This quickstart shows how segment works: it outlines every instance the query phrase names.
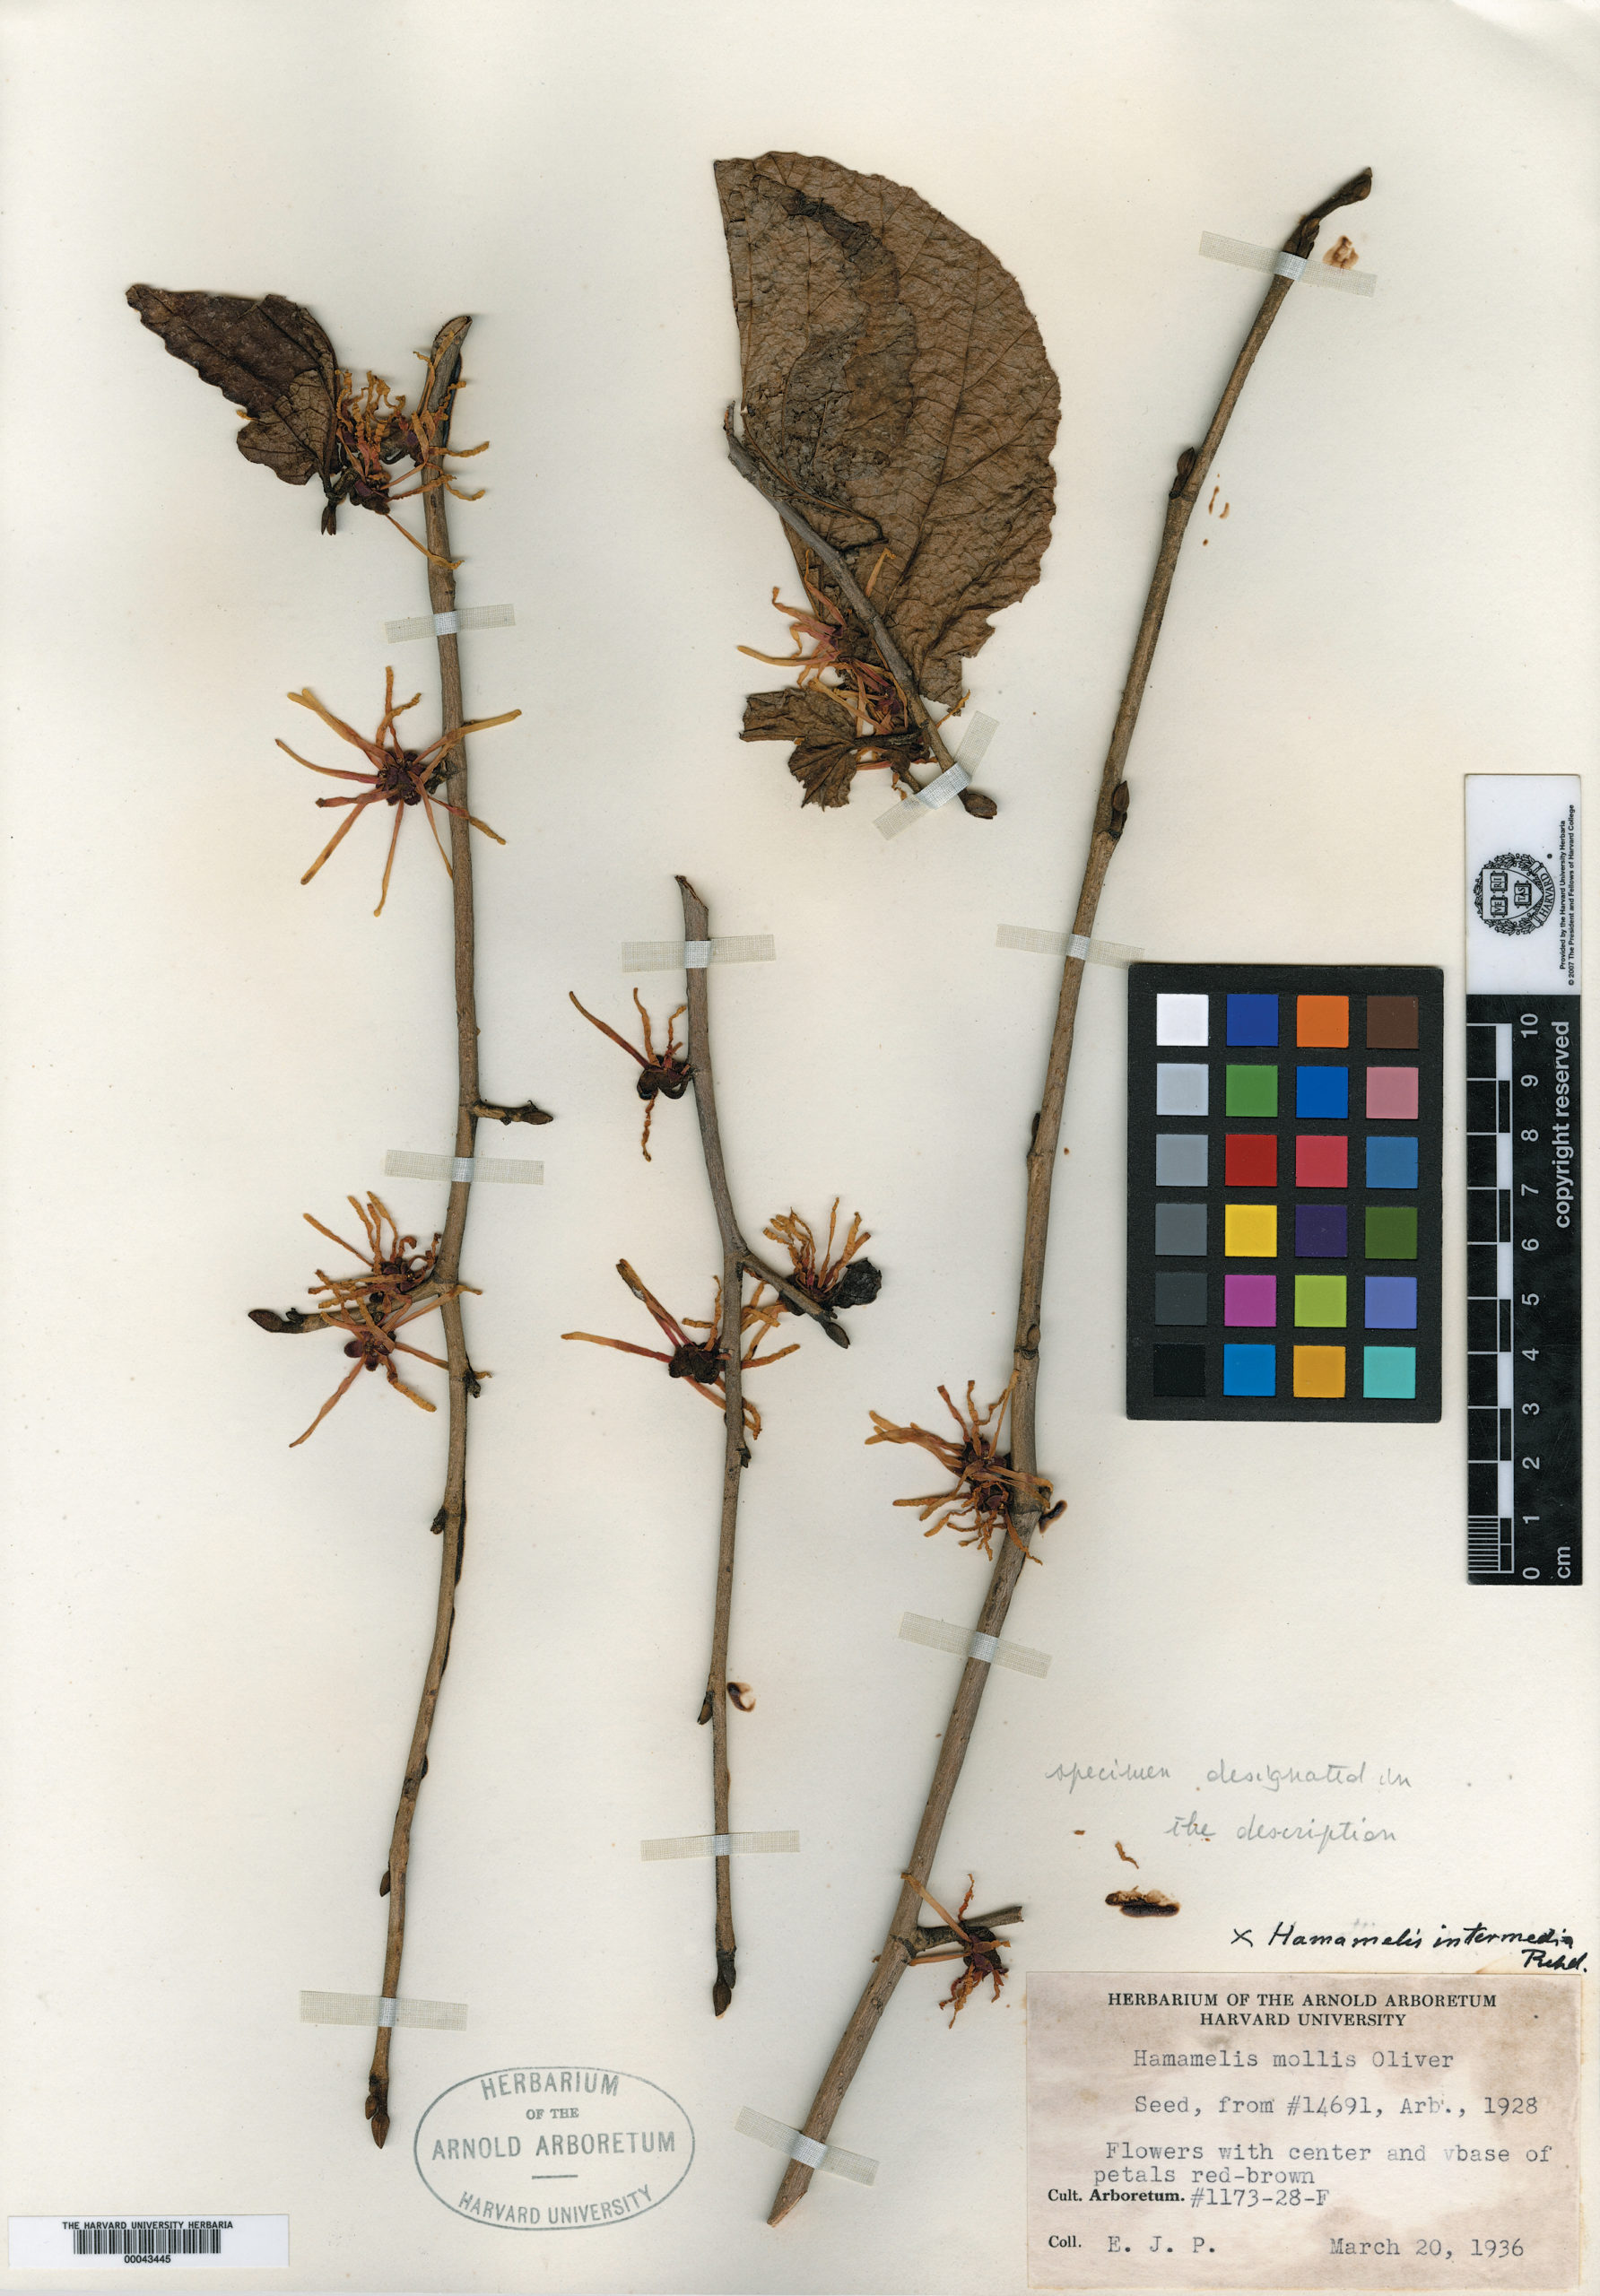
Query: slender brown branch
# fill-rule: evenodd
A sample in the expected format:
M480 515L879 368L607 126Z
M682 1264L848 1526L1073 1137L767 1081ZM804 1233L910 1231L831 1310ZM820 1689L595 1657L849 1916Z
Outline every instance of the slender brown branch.
M721 1350L725 1396L725 1457L711 1656L706 1696L700 1718L712 1726L713 1832L721 1835L731 1831L727 1722L728 1653L739 1486L750 1454L745 1438L742 1387L742 1316L743 1265L748 1254L735 1217L727 1184L717 1113L709 1022L708 969L702 966L687 970L688 1060L695 1093L703 1153L722 1248ZM721 2017L730 2005L736 1977L731 1892L731 1857L715 1858L716 1887L714 2013ZM711 936L708 909L685 876L679 875L686 941L709 941Z
M1091 936L1101 891L1128 808L1124 770L1187 526L1248 372L1292 283L1274 274L1242 347L1200 448L1184 450L1168 501L1163 533L1102 772L1073 931ZM987 1662L970 1657L964 1665L907 1873L882 1953L829 2066L802 2133L823 2142L883 2013L917 1947L917 1912L989 1674ZM1036 1418L1042 1290L1051 1193L1083 964L1070 954L1065 962L1040 1107L1029 1152L1022 1262L1013 1355L1011 1462L1022 1475L1038 1474ZM978 1622L978 1633L1000 1634L1041 1511L1037 1496L1024 1484L1011 1513L1015 1537L1002 1545ZM1286 253L1309 256L1322 217L1368 195L1372 178L1367 170L1301 219L1285 244ZM780 2182L769 2223L778 2224L810 2188L812 2168L791 2161Z
M392 1833L388 1866L379 1887L390 1900L381 1992L386 1999L397 1996L403 1952L411 1834L421 1784L427 1772L429 1741L449 1648L465 1544L468 1400L478 1390L465 1347L461 1300L457 1295L441 1303L448 1370L448 1430L444 1494L432 1527L443 1535L435 1628ZM448 752L447 796L449 802L458 1081L455 1154L473 1156L479 1089L474 968L474 923L466 744L459 740ZM430 605L436 616L455 609L455 585L442 483L423 493ZM461 346L472 321L461 316L441 326L433 347L428 405L448 407L460 371ZM436 1272L442 1285L457 1283L472 1183L452 1183ZM382 2147L389 2129L388 2091L393 2029L378 2029L366 2105L375 2143ZM449 633L439 637L442 732L453 734L465 724L457 638ZM448 422L439 438L440 456L448 440Z
M847 560L802 514L776 479L756 459L734 430L735 408L730 404L724 417L729 458L737 471L773 505L780 517L830 571L857 618L868 631L886 668L901 691L915 723L942 770L952 764L953 757L922 700L917 679L883 619L857 582ZM924 787L904 765L896 767L897 776L917 788Z

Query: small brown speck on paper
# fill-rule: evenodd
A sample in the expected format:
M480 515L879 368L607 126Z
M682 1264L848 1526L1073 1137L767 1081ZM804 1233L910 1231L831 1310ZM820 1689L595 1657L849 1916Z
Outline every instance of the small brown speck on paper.
M1030 1972L1028 1987L1029 2285L1041 2289L1283 2290L1543 2290L1572 2287L1578 2278L1578 2135L1579 1979L1563 1975L1474 1976L1415 1969L1400 1973Z

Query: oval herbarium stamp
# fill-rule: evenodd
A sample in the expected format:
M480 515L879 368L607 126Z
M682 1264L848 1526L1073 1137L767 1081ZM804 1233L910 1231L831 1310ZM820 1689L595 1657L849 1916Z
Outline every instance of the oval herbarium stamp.
M687 2114L665 2090L640 2076L594 2066L548 2065L502 2068L455 2083L428 2107L418 2126L413 2153L421 2177L435 2196L456 2213L509 2230L570 2230L625 2222L658 2205L683 2182L693 2158L694 2136Z

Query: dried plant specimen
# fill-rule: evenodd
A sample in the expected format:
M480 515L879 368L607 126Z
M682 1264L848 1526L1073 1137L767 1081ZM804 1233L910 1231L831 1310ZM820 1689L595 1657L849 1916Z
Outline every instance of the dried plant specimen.
M859 766L888 764L903 787L916 788L915 764L951 761L923 698L953 710L962 703L961 662L987 642L992 617L1037 582L1055 501L1050 454L1059 419L1059 389L1018 283L988 250L909 188L822 158L772 152L757 160L723 160L716 168L740 337L743 436L734 459L784 515L808 604L790 609L799 691L750 697L743 738L794 742L790 770L805 788L803 803L840 806ZM968 809L986 818L995 808L987 799Z
M1052 1191L1085 957L1069 952L1064 966L1039 1108L1028 1148L1022 1271L1013 1343L1009 1468L1018 1480L1006 1489L1005 1542L1000 1543L975 1632L999 1637L1033 1536L1046 1514L1046 1489L1038 1469L1036 1427L1044 1271ZM1068 949L1087 950L1107 874L1129 815L1129 788L1124 773L1185 533L1253 363L1292 285L1288 275L1273 275L1200 447L1183 449L1168 490L1161 542L1101 773ZM970 1655L965 1662L888 1934L801 2129L814 2143L824 2142L900 1977L921 1956L917 1915L991 1670L987 1658ZM1370 195L1372 175L1366 170L1301 217L1284 244L1285 255L1307 258L1326 216ZM768 2222L778 2223L804 2196L814 2171L805 2162L791 2159L781 2179ZM1157 1892L1112 1893L1126 1912L1161 1915L1178 1910ZM919 1440L917 1431L883 1429L890 1439Z
M452 871L434 819L435 807L457 814L500 845L506 840L486 824L439 795L448 771L448 756L467 735L509 723L521 715L520 709L467 723L416 751L404 747L396 726L399 715L420 702L420 693L397 705L394 699L394 672L387 668L384 710L374 737L370 741L325 708L308 688L286 697L314 712L324 723L363 752L374 770L367 774L322 766L302 757L279 738L275 745L314 772L366 786L361 796L321 797L315 801L319 808L352 807L352 811L300 881L305 885L314 878L367 806L381 803L394 809L394 822L384 868L379 901L373 915L383 914L404 809L422 804L448 876Z
M347 500L387 517L393 502L433 491L459 491L444 470L444 458L480 454L484 448L453 449L447 443L456 383L440 384L436 359L430 359L422 396L414 411L370 371L359 388L351 371L339 366L326 332L306 308L275 293L258 298L135 284L126 299L168 350L231 399L248 419L236 437L239 452L291 485L304 485L315 475L323 487L322 531L335 533L337 509ZM415 483L396 492L392 469L411 462Z
M711 1725L713 1834L730 1834L731 1785L727 1728L728 1706L749 1712L748 1685L728 1678L738 1497L761 1419L743 1393L743 1375L795 1352L796 1344L759 1354L786 1309L812 1317L839 1346L850 1344L836 1309L875 1298L882 1277L853 1257L868 1238L856 1216L840 1256L833 1257L834 1218L820 1264L813 1232L793 1211L774 1220L764 1232L787 1246L796 1274L780 1276L749 1249L735 1211L723 1154L711 1052L707 967L702 963L686 970L687 1077L693 1084L704 1165L723 1252L713 1318L704 1322L677 1319L651 1294L624 1260L617 1271L654 1318L669 1352L581 1332L562 1335L653 1359L724 1408L724 1459L710 1663L698 1722ZM730 1856L716 1855L713 2012L719 2018L731 2005L736 1977ZM667 1053L657 1056L648 1018L635 991L646 1037L643 1055L571 996L579 1012L641 1065L638 1090L650 1102L657 1091L679 1097L683 1070L659 1065L675 1057L670 1021ZM709 944L712 938L708 908L686 877L678 877L686 944ZM748 1300L743 1289L746 1275L756 1286Z
M445 467L468 317L448 320L425 356L423 392L413 410L370 374L360 388L336 362L328 336L309 311L281 296L254 298L134 287L127 300L171 352L236 401L248 419L238 437L241 451L293 485L321 479L324 531L334 532L337 505L347 500L383 514L406 493L422 498L430 608L447 626L438 638L442 733L425 747L407 748L396 723L414 700L396 705L389 673L383 715L371 742L330 713L309 691L291 696L363 752L371 771L345 771L292 756L316 772L358 785L361 795L317 801L349 811L339 831L306 875L313 876L361 813L381 802L395 809L383 882L386 895L400 824L407 809L422 806L439 840L435 808L448 816L452 927L449 960L457 1016L454 1154L467 1176L452 1181L443 1227L428 1246L401 1230L379 1197L351 1198L363 1241L355 1244L310 1217L311 1224L357 1262L355 1270L317 1270L313 1311L252 1311L258 1327L279 1335L339 1331L352 1365L298 1443L311 1434L364 1371L380 1370L400 1396L430 1413L436 1405L401 1372L400 1356L445 1370L449 1383L444 1492L430 1526L442 1540L436 1622L378 1893L389 1899L381 1998L393 2001L399 1990L412 1832L450 1638L464 1551L467 1405L483 1384L465 1351L460 1267L478 1120L543 1124L551 1118L531 1100L500 1105L481 1097L470 829L497 836L470 813L465 736L519 714L468 721L463 707L445 497L458 492ZM378 2145L387 2138L393 2027L378 2029L364 2109ZM436 1309L444 1322L443 1360L398 1335ZM413 484L396 491L393 469L409 460Z

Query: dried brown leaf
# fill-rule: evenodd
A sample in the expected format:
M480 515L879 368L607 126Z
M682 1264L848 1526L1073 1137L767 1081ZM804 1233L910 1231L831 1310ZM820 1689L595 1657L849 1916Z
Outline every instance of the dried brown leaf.
M1059 388L1017 283L987 249L910 189L822 158L772 152L759 159L723 161L716 166L740 331L745 440L817 529L848 559L930 700L954 707L961 698L961 662L987 642L992 613L1025 595L1038 578L1055 500L1049 455L1059 420Z
M787 741L796 744L789 761L789 771L804 787L804 804L835 808L848 804L860 747L854 714L822 690L809 687L762 691L748 697L741 739L747 742Z
M256 298L195 291L170 291L139 283L127 290L127 300L144 325L162 338L170 353L186 362L253 418L237 433L239 450L248 459L265 465L288 484L305 484L315 474L328 483L335 472L337 385L334 348L321 326L305 308L276 293Z

